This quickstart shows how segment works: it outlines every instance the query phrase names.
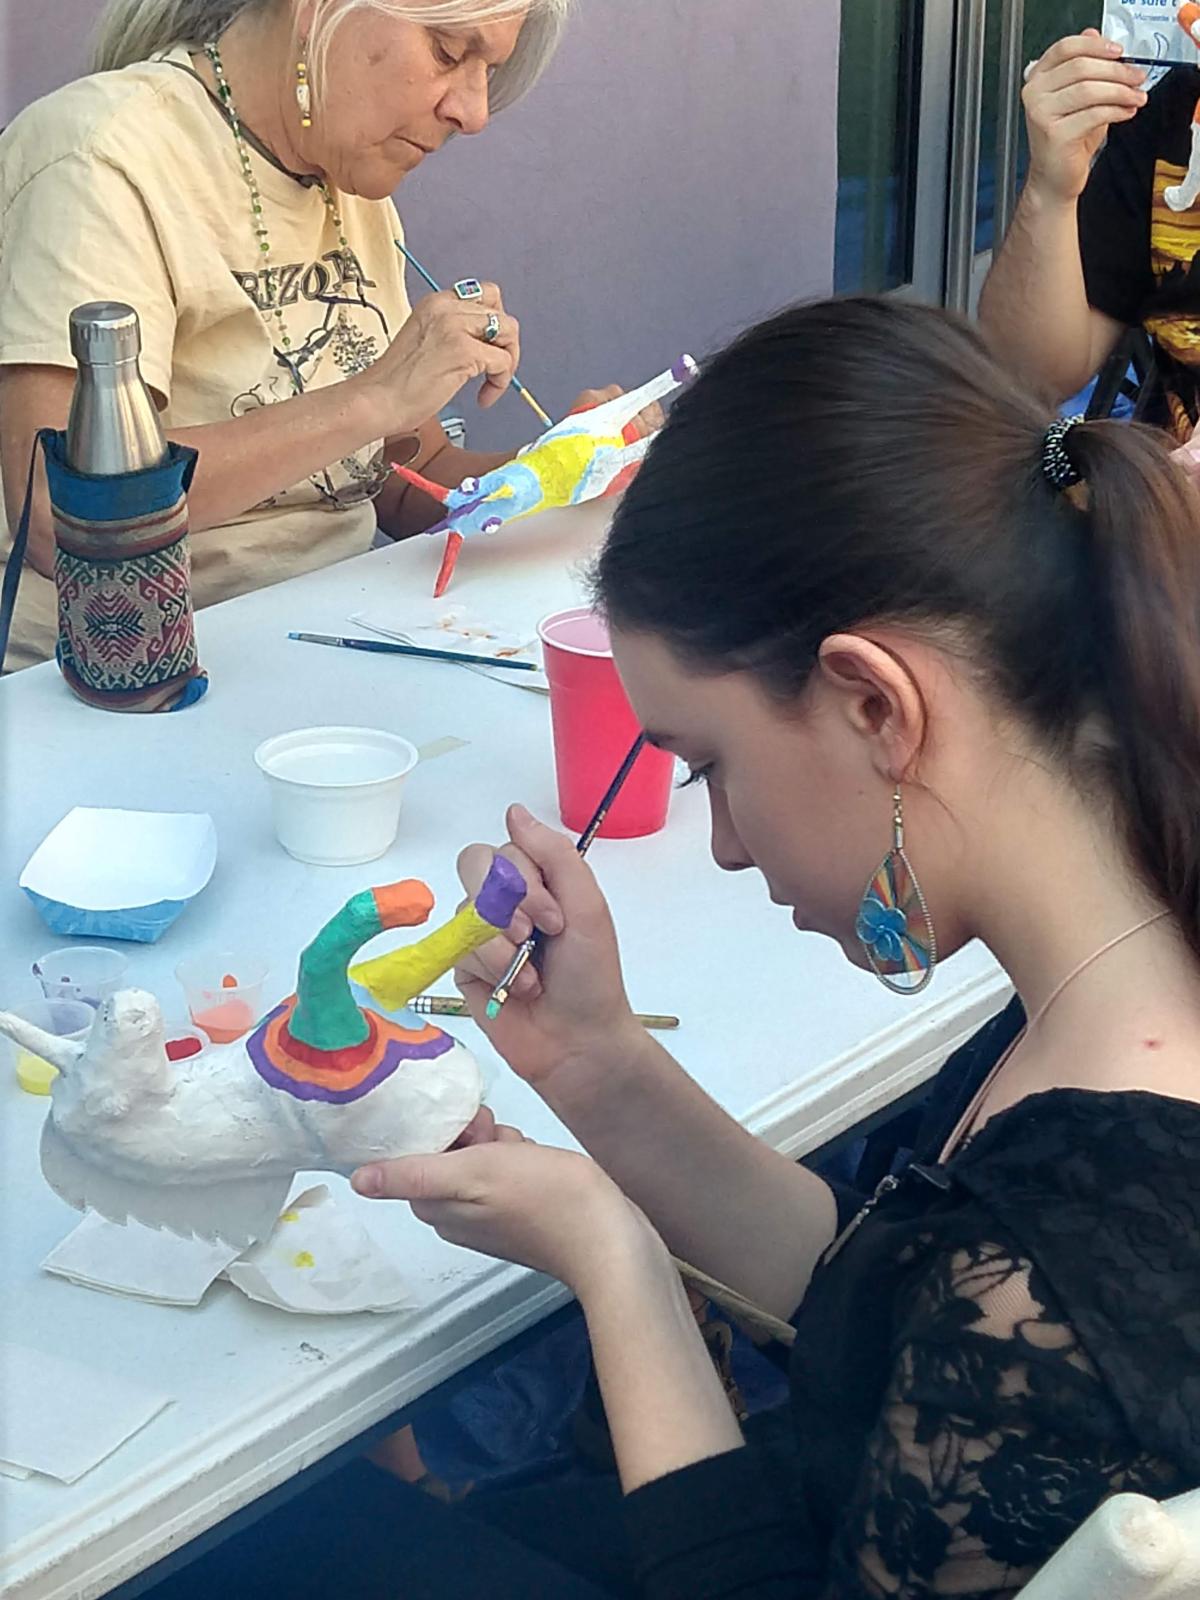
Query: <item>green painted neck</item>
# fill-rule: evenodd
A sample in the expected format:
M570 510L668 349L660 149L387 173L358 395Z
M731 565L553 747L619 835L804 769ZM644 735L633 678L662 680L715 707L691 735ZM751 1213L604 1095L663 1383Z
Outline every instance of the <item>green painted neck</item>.
M382 930L375 898L370 890L354 896L307 947L300 958L296 1008L288 1026L293 1038L324 1053L352 1048L365 1042L370 1032L366 1016L354 1001L348 977L349 962L359 949Z

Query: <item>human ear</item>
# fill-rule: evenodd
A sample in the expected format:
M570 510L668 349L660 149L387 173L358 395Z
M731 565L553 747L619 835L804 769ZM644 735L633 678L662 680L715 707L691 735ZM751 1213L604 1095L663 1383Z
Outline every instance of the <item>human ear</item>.
M840 633L827 636L817 653L819 678L835 709L855 735L868 743L872 765L889 783L896 784L909 778L923 745L927 724L925 699L913 671L902 655L860 634Z

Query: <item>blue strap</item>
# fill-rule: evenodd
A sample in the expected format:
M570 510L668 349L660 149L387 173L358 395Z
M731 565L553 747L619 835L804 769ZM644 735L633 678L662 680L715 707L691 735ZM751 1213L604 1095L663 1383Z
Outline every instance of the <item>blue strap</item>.
M32 448L25 500L7 562L2 589L0 589L0 675L3 670L15 608L19 583L23 568L29 533L38 448L45 430L41 430L35 437Z

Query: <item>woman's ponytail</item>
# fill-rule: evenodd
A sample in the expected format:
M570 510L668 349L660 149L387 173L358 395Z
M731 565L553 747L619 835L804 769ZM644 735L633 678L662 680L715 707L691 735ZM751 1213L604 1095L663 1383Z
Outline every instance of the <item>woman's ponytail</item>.
M1085 482L1094 604L1101 631L1094 657L1113 730L1103 756L1133 861L1170 907L1195 955L1200 956L1200 497L1181 468L1169 467L1165 443L1149 429L1106 421L1074 426L1065 442L1071 461Z

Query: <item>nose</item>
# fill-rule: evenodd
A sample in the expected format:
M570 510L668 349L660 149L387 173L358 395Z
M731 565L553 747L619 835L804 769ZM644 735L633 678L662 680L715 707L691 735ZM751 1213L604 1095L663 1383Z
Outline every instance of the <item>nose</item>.
M727 802L722 792L710 783L709 794L711 822L710 848L713 859L721 870L735 872L750 869L753 864L738 835L731 818Z
M489 121L489 77L486 63L477 59L469 59L463 62L447 87L439 108L439 117L462 134L471 135L483 131Z

